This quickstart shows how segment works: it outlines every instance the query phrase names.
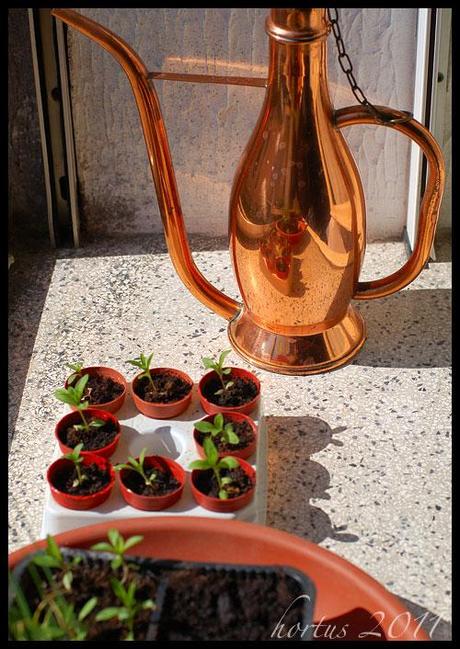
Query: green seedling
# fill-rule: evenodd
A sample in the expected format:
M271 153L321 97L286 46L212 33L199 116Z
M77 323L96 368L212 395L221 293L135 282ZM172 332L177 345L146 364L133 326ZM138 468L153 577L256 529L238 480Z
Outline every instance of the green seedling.
M67 380L68 385L72 384L75 380L75 379L81 375L81 370L83 369L84 365L81 361L76 363L72 363L66 364L66 368L67 367L73 371L74 373L69 376Z
M206 369L210 369L215 371L218 376L220 381L222 385L222 388L216 391L214 395L219 395L234 385L234 381L229 381L225 382L223 376L231 374L231 368L223 366L226 357L233 351L229 349L222 352L217 360L212 359L207 357L203 357L202 360L203 365Z
M125 565L125 552L132 547L142 541L144 537L141 535L132 536L125 540L121 534L116 529L110 529L107 534L108 540L110 542L100 542L92 546L91 549L97 551L108 552L115 555L111 562L111 567L115 570Z
M72 568L81 562L81 556L76 556L67 561L64 558L57 543L51 535L47 535L47 545L45 551L45 553L37 555L32 561L34 565L45 568L57 568L63 571L62 583L66 591L70 591L73 578Z
M155 603L150 599L138 602L135 597L136 593L136 584L132 582L125 588L119 580L112 578L111 585L114 593L123 605L116 607L108 607L98 612L96 616L96 621L105 621L116 617L120 621L126 624L128 632L124 640L134 640L134 624L137 616L141 611L146 609L155 610Z
M31 611L24 593L14 577L10 572L10 587L14 595L14 600L9 609L8 622L10 633L13 640L85 640L89 629L84 621L97 605L97 598L93 597L85 603L78 613L75 612L74 605L67 602L52 582L52 578L49 574L49 580L52 590L42 597L35 610ZM48 569L45 565L44 570Z
M73 462L77 473L77 478L73 481L72 486L75 487L80 486L88 477L82 472L81 465L85 459L80 454L83 447L83 443L80 443L70 452L64 455L63 457Z
M224 417L222 413L218 413L214 418L213 422L199 421L194 424L195 429L204 434L209 434L212 438L219 437L225 444L235 445L239 443L239 437L234 431L232 423L230 422L224 425Z
M203 446L206 459L193 461L189 466L190 469L207 470L211 469L213 472L219 486L218 499L228 499L228 494L225 487L233 481L229 476L221 476L222 469L232 469L237 468L240 464L237 458L231 456L227 456L219 459L218 451L214 443L210 437L205 437Z
M84 399L86 387L90 376L86 374L78 380L75 386L68 385L68 388L63 388L57 389L54 393L55 397L62 402L75 407L79 412L83 423L74 425L77 430L83 430L88 431L92 428L100 428L106 423L105 420L94 418L89 424L85 417L83 411L88 408L89 402Z
M120 471L123 469L131 470L135 471L140 474L144 481L147 486L152 486L158 474L154 471L151 472L150 476L146 476L144 468L144 461L147 448L143 448L140 453L139 460L137 460L131 456L128 457L128 464L123 464L125 463L115 465L114 468L115 471Z
M154 353L147 357L141 353L139 357L131 360L127 360L126 362L144 371L140 374L139 378L147 377L151 384L154 389L153 380L151 376L150 369L150 364Z

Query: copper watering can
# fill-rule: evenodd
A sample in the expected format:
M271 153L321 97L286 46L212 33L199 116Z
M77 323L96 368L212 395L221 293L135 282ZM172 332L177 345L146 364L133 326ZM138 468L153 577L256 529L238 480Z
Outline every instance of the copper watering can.
M435 232L445 179L442 151L426 128L400 111L378 105L378 114L361 105L334 110L328 91L326 42L331 26L325 9L272 9L265 23L270 45L268 81L197 75L169 75L183 80L266 85L266 95L259 119L236 172L231 193L229 223L230 252L242 299L241 305L212 286L197 269L189 250L166 131L152 77L169 78L167 73L150 74L139 56L116 34L72 10L53 10L52 14L108 50L127 73L138 107L169 252L180 279L202 303L229 321L228 334L233 348L251 363L269 371L296 375L311 374L332 370L350 361L359 352L366 338L364 321L350 301L384 297L404 288L416 278L428 260ZM428 178L419 216L417 238L413 252L403 267L385 278L366 282L358 281L365 250L365 202L358 170L340 129L357 124L382 124L406 135L421 147L428 162Z

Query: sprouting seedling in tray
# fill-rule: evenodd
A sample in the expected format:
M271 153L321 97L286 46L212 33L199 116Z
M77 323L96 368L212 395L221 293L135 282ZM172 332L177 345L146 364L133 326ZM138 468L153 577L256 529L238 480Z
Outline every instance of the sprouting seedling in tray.
M218 413L214 418L213 422L199 421L194 424L195 429L204 434L210 435L212 438L219 437L225 444L235 445L239 443L239 437L235 432L231 421L224 425L224 417L222 413Z
M63 457L73 462L77 475L71 486L76 487L82 485L83 482L88 479L87 475L82 472L81 464L83 463L84 459L81 455L81 451L83 447L83 443L80 443L70 452L64 455Z
M212 359L207 357L203 357L202 360L203 366L207 369L211 369L215 371L218 376L221 383L222 384L222 388L216 391L214 395L219 395L234 385L234 381L229 381L225 382L223 377L231 373L231 368L227 367L224 367L224 362L226 357L233 351L229 349L222 352L217 360Z
M147 377L153 388L154 388L154 383L150 371L150 366L153 355L153 352L147 357L141 353L139 357L131 360L127 360L126 362L144 371L140 374L139 378Z
M145 472L144 465L145 455L147 451L147 448L143 448L140 453L138 461L130 455L128 458L128 464L123 463L115 465L113 470L120 471L124 469L136 471L143 479L146 486L152 486L156 479L157 475L155 471L152 471L148 477Z
M83 430L88 431L92 428L100 428L106 423L103 419L93 418L89 423L82 412L89 407L89 402L84 399L85 391L89 378L88 373L79 379L75 386L70 385L66 388L59 388L54 392L54 396L60 401L76 408L81 416L82 422L81 424L75 424L74 427L78 430Z
M109 529L107 534L108 542L101 542L97 543L91 547L91 550L97 551L108 552L115 555L111 562L111 566L114 571L125 564L125 553L126 551L142 541L144 537L141 535L132 536L125 540L121 534L115 529Z
M230 456L219 458L218 450L210 437L206 437L203 442L203 446L206 459L193 461L189 466L190 469L207 470L211 469L213 472L219 486L218 499L228 499L228 493L225 487L233 481L231 477L221 475L222 469L232 469L237 468L240 464L237 458Z
M34 557L32 563L43 568L52 568L59 569L63 572L62 583L67 592L71 590L71 586L73 579L73 574L72 569L81 562L82 558L78 555L66 560L63 555L59 547L54 539L51 535L47 535L47 545L44 553L41 553Z
M125 623L128 631L125 640L134 640L134 624L139 613L143 610L151 610L155 609L155 604L153 600L149 599L142 601L136 601L136 583L132 582L125 588L119 580L112 578L111 583L113 591L123 606L105 608L97 613L96 617L96 621L105 621L116 617L120 621Z
M70 363L66 364L66 368L67 367L73 371L73 374L70 375L67 380L68 385L70 385L74 383L75 379L81 376L81 372L84 366L85 365L81 362L78 362L74 363Z

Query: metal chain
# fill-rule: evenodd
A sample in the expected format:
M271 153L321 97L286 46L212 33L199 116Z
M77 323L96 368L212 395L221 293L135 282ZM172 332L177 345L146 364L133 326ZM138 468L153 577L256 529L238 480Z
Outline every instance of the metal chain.
M352 91L358 103L363 106L371 112L378 122L395 124L409 121L412 117L412 114L406 111L400 111L405 114L402 118L391 118L378 110L366 97L363 91L359 86L353 73L353 66L349 56L346 52L340 29L338 11L336 8L327 8L327 13L336 42L338 53L338 60L341 68L346 75Z

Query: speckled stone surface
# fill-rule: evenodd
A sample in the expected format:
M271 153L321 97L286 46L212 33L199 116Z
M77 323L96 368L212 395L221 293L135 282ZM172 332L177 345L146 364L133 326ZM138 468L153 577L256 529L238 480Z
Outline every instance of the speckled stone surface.
M262 381L268 422L269 466L268 524L312 540L355 563L401 598L434 638L450 638L451 566L451 420L451 393L450 262L432 263L408 289L382 300L356 303L367 323L368 341L353 364L331 373L309 377L288 377L255 370ZM196 380L201 376L200 356L214 354L227 347L226 323L195 300L181 284L165 251L163 239L150 236L119 242L90 243L80 250L21 253L10 270L10 401L9 518L11 551L35 539L39 534L45 485L44 474L54 448L53 427L62 407L51 394L66 379L65 363L81 359L87 364L105 364L120 370L130 379L135 371L123 362L141 352L154 351L154 363L183 368ZM197 265L214 284L234 297L238 297L224 240L192 239ZM404 246L398 243L369 244L362 278L379 277L397 268L406 258ZM242 367L250 367L235 354L229 358Z

